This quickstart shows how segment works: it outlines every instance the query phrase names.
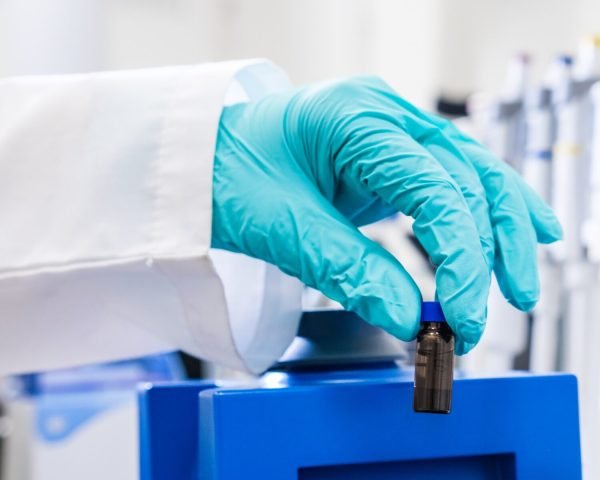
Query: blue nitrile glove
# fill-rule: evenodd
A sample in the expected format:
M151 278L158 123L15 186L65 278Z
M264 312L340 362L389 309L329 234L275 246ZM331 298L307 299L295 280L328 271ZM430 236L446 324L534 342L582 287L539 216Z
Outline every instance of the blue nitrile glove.
M448 122L421 111L399 97L388 85L375 77L359 77L320 84L266 97L259 102L225 107L219 126L213 181L213 246L246 254L270 262L402 340L410 340L417 335L420 311L420 291L404 268L390 253L361 234L357 228L399 211L414 218L414 233L436 266L437 294L450 325L457 336L457 354L467 353L479 340L484 328L491 271L495 271L502 291L510 303L523 310L530 310L538 300L539 290L536 260L536 242L549 243L561 238L561 228L551 210L525 185L516 173Z

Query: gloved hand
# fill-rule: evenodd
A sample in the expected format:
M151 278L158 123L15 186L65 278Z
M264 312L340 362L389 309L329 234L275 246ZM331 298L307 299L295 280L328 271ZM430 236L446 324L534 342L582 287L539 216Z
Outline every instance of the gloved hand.
M390 253L361 234L356 227L376 221L399 211L414 218L413 231L436 267L436 293L449 323L457 337L456 350L460 355L470 350L479 340L484 328L491 271L495 271L500 286L508 301L521 310L532 309L539 297L536 257L536 242L549 243L561 238L561 228L553 213L514 171L446 121L421 111L399 97L387 84L374 77L358 77L347 80L320 84L269 96L258 102L226 107L220 121L214 167L212 246L242 253L270 262L353 311L367 321L406 341L415 338L419 325L421 293L407 272Z

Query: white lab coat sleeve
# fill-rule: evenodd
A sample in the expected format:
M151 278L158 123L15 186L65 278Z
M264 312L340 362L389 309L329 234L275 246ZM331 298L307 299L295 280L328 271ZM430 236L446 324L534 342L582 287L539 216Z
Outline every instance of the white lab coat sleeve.
M257 372L266 368L282 353L296 331L300 308L299 283L263 263L224 252L211 252L212 166L218 122L226 96L232 101L255 98L287 85L284 73L266 61L239 61L193 66L75 75L13 78L0 81L0 323L0 374L66 367L91 362L114 360L178 349L227 366Z

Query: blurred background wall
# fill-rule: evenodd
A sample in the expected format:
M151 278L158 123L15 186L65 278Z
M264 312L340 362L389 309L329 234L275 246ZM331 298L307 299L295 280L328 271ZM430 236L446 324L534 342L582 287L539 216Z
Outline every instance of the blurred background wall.
M284 67L297 84L325 78L365 72L381 75L407 98L420 105L431 106L438 93L460 97L474 90L496 91L502 83L507 60L515 51L528 51L533 57L535 74L539 75L555 53L574 50L581 36L600 31L600 3L589 0L530 0L526 2L515 0L399 0L51 0L0 0L0 75L146 67L246 57L269 57Z

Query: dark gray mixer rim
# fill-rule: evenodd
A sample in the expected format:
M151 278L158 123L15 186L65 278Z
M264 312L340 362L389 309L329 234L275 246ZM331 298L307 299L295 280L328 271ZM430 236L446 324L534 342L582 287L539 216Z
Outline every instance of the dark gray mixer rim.
M406 358L407 352L405 344L382 330L367 323L354 313L337 309L322 309L303 312L297 336L278 362L274 368L312 367L338 365L345 365L402 360Z

